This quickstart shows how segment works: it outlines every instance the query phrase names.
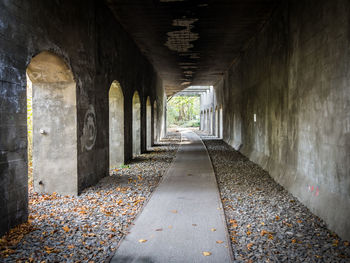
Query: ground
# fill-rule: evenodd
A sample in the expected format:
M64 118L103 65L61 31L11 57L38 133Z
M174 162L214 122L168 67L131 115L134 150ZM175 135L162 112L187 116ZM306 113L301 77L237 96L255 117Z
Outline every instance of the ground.
M170 133L167 139L161 142L148 153L140 155L133 161L119 169L111 170L111 176L103 178L96 186L85 189L80 196L41 195L34 193L30 186L29 199L29 209L30 213L28 223L19 226L11 230L9 234L4 236L0 240L0 262L102 262L112 255L119 241L127 232L130 225L150 196L169 166L175 155L179 140L179 133Z
M276 183L268 173L221 140L214 139L202 132L198 132L204 141L210 155L214 168L225 212L227 224L231 241L235 262L350 262L350 251L349 242L341 239L335 234L328 230L324 222L313 214L302 204L282 187Z

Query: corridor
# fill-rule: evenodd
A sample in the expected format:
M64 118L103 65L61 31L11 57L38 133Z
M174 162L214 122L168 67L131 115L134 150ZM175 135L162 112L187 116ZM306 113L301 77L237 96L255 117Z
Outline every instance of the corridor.
M160 261L257 262L349 262L350 214L350 0L166 0L0 0L0 262L104 262L109 260Z
M130 232L122 242L111 262L184 262L228 262L232 260L225 220L214 172L206 149L200 138L191 131L183 131L182 136L182 142L172 164L157 189L153 194L141 213L135 221L135 225L131 227Z

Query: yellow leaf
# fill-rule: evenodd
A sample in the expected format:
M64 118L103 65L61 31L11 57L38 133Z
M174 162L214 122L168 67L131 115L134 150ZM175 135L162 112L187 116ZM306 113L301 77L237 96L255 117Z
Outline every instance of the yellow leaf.
M251 234L251 231L247 231L246 234L249 235Z
M297 220L297 221L299 224L302 223L302 220Z
M141 239L139 241L140 243L144 243L148 241L147 240Z
M275 219L278 220L281 218L278 216L276 216Z
M264 230L262 230L260 234L261 236L265 236L263 235L270 233L268 231Z
M70 228L66 226L65 226L63 227L62 227L65 232L69 232L70 230Z
M250 228L251 226L251 224L249 224L248 223L247 228Z
M253 243L251 243L247 244L248 251L249 250L250 250L253 245Z
M265 225L265 223L263 222L261 222L261 225Z
M216 243L221 244L225 241L219 240L217 241L216 242Z
M274 238L272 234L269 234L268 237L268 239L273 240L273 238Z
M214 232L217 230L214 228L212 228L211 231Z
M295 242L296 244L296 239L293 239L291 242L294 244Z
M72 249L76 246L72 245L68 245L69 250L70 249Z
M203 255L206 256L210 256L211 254L211 252L203 252Z

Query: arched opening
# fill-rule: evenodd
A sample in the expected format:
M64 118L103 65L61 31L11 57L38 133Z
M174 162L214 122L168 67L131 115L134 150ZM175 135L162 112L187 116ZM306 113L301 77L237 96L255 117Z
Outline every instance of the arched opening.
M155 100L153 104L153 129L154 129L153 131L154 143L158 142L157 141L157 125L158 121L157 114L157 101Z
M141 104L139 95L137 91L135 91L132 101L132 138L133 144L132 142L133 150L133 158L137 155L141 154Z
M124 98L122 89L118 81L113 81L110 87L109 94L109 159L110 169L115 168L119 166L124 163Z
M210 132L211 136L214 132L213 131L213 125L214 127L213 123L214 125L213 120L213 108L210 108Z
M152 143L152 120L151 122L152 114L152 109L150 99L150 97L147 97L146 106L146 149L149 150L151 149Z
M220 137L222 140L223 136L223 110L221 105L219 116L221 117L219 117L220 119Z
M207 108L206 113L206 132L209 133L210 126L209 117L209 111Z
M32 172L34 191L41 193L77 194L78 189L77 162L77 121L76 98L76 84L72 72L62 58L53 53L44 51L33 57L27 68L27 96L28 100L32 99L31 103L32 107L28 107L28 117L32 122L32 127L28 126L28 133L29 141L28 145L29 157L28 163L32 164L32 168L28 171Z
M215 136L219 137L219 118L218 109L216 105L215 110Z

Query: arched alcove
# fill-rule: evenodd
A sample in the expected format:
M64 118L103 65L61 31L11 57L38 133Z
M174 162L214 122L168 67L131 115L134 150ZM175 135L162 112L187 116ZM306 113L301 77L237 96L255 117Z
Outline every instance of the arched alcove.
M157 101L155 100L153 104L153 132L154 143L158 142L157 141L157 129L158 125L157 108Z
M47 51L44 51L33 57L27 68L27 75L28 87L32 84L32 131L28 130L28 133L32 132L32 145L33 179L34 191L41 193L77 194L78 190L77 161L77 120L76 97L76 84L74 80L73 74L62 58L55 54Z
M149 150L151 149L152 143L152 108L150 98L148 95L146 102L146 149Z
M219 136L222 140L223 136L223 110L221 105L219 114L220 122L220 136Z
M215 136L219 137L219 119L218 108L216 105L215 110Z
M113 81L110 87L109 92L109 162L110 168L120 167L119 166L124 163L124 98L122 89L118 81Z
M213 123L214 125L213 120L213 108L210 108L210 129L209 133L211 134L215 133L213 131L213 125L214 127Z
M135 92L132 99L132 134L133 158L137 155L141 154L141 104L139 94L136 90Z

